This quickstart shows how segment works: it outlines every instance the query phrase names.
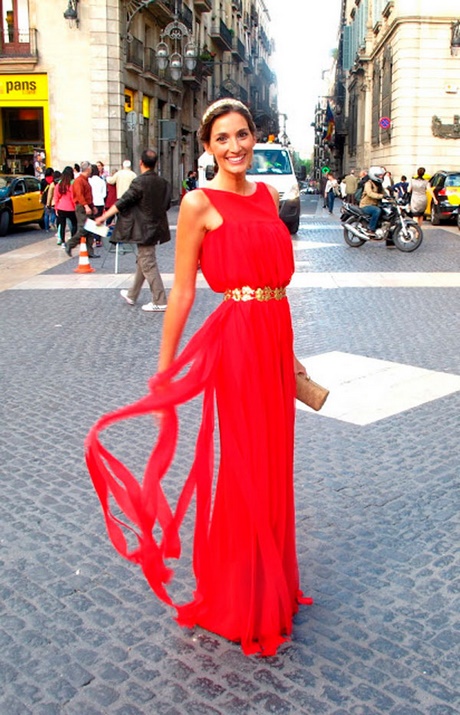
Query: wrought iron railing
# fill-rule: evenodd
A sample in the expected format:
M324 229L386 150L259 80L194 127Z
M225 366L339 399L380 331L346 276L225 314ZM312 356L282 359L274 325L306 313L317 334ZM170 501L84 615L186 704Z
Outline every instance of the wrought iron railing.
M30 28L26 30L22 30L12 26L6 30L0 30L0 57L25 57L38 58L37 43L37 30Z
M127 43L127 63L137 67L142 70L144 66L144 44L140 40L133 37L131 41Z

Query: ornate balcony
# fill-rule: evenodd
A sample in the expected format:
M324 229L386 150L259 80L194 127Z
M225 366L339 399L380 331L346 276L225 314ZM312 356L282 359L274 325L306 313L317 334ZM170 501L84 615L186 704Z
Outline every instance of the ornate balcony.
M175 7L174 0L156 0L156 2L152 3L148 6L149 11L160 23L165 25L172 21L174 14Z
M253 74L255 70L255 68L254 59L252 55L248 55L247 57L246 55L244 66L243 64L243 69L246 74Z
M258 61L258 65L257 69L260 74L265 81L271 84L273 81L273 73L264 59L260 58Z
M182 80L185 84L193 89L199 89L202 85L203 82L206 77L211 75L213 70L212 62L204 62L198 58L196 66L193 71L187 70L184 65Z
M232 46L233 38L232 34L229 29L222 20L213 20L210 31L210 35L214 42L218 46L223 50L232 50Z
M239 62L245 60L245 48L243 43L238 37L232 36L232 54L235 59Z
M239 99L246 104L248 103L249 95L247 89L241 85L239 85Z
M194 4L195 10L199 13L208 12L212 10L212 0L194 0Z
M155 52L152 48L148 48L145 53L144 66L144 74L153 78L158 79L159 77L159 72L157 64L156 56Z
M132 38L132 40L127 43L127 62L126 64L127 68L135 71L140 72L144 69L144 45L141 41L136 38Z
M37 40L37 31L34 29L22 30L12 27L0 32L0 60L3 65L7 62L22 63L35 63L38 61Z
M241 17L243 9L242 6L243 5L242 0L232 0L232 9L236 12L237 16L237 17Z
M184 4L180 9L178 7L178 17L179 21L183 22L186 27L191 31L193 28L193 12L189 7Z

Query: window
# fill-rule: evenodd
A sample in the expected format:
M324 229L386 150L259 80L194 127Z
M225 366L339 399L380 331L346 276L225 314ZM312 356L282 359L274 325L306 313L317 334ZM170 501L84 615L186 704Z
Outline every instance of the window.
M374 63L372 83L372 137L371 135L372 146L378 146L380 137L379 132L379 120L381 116L381 74L380 63L376 60Z
M2 28L2 47L4 52L17 50L19 45L29 44L29 23L28 0L0 0L0 4Z
M390 46L386 46L384 54L382 68L381 91L381 109L382 117L386 117L391 118L392 90L393 75L392 68L392 58ZM385 144L391 142L391 133L390 129L381 129L380 136L381 142Z
M453 187L460 187L460 174L453 174L446 177L445 186L448 187L448 186Z

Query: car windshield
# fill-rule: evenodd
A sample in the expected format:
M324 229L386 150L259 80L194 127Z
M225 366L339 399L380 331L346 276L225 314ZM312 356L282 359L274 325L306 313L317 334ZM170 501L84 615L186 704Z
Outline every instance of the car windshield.
M460 173L458 174L450 175L446 177L445 186L456 187L460 187Z
M288 152L286 149L274 150L266 149L268 150L255 149L254 153L252 165L247 172L249 175L268 174L291 174L292 170Z
M9 193L9 188L11 184L15 177L11 176L1 176L0 174L0 198L2 198L6 197Z

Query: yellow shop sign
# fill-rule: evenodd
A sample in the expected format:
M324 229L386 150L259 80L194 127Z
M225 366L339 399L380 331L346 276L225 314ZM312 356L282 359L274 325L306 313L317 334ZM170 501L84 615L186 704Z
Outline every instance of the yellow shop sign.
M0 76L0 103L24 100L31 101L41 101L48 100L48 80L47 75L43 74L15 75L6 74Z

